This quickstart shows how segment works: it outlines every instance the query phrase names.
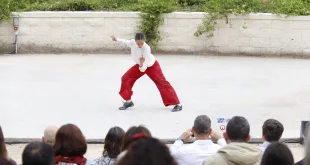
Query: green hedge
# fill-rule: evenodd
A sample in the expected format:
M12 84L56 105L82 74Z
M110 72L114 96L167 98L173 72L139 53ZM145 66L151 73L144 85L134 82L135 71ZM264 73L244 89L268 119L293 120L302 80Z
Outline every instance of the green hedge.
M10 13L16 11L142 11L140 15L142 19L140 23L140 30L145 33L148 41L153 47L156 47L159 40L160 40L159 27L163 22L162 14L175 11L201 11L209 13L198 28L194 35L198 37L199 36L205 34L210 37L212 37L215 25L219 19L224 19L228 20L228 15L233 14L247 14L253 12L260 12L289 15L310 15L310 0L0 0L0 20L6 19L7 21L10 17Z

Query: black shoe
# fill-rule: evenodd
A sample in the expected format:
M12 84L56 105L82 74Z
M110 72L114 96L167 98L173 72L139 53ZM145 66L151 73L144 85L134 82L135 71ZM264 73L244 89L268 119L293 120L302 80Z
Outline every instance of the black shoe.
M182 110L182 105L175 105L175 107L170 111L173 112L177 112Z
M124 102L123 106L118 109L120 110L127 110L129 108L134 106L134 104L131 100L130 102Z

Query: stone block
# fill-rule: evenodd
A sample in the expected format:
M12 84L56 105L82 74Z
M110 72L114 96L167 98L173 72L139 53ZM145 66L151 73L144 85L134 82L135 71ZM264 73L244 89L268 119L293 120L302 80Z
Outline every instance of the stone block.
M244 25L243 25L240 27L245 26L248 28L253 29L271 29L272 27L272 20L254 20L251 19L247 20L243 20L245 21ZM232 23L233 25L233 20Z
M223 20L218 20L216 21L216 25L213 27L218 28L232 28L232 21L230 20L229 19L227 23L226 20L222 19ZM240 20L233 20L238 22ZM202 24L202 19L201 22Z
M13 28L12 22L8 22L8 21L1 20L0 23L0 27L7 28Z
M169 37L177 35L177 28L175 27L161 27L159 28L161 35L161 36L165 37Z
M265 47L263 48L269 47L270 49L271 45L270 40L269 38L251 38L250 41L250 46L256 48L254 47L258 48L256 47L260 48Z
M239 47L231 47L227 46L229 47L223 46L219 46L218 49L219 54L232 55L238 55L239 53Z
M43 44L44 45L36 44L32 44L31 47L31 53L44 54L52 53L52 51L53 45L49 45Z
M258 54L258 56L262 55L262 48L247 47L239 47L239 55L253 55L257 56Z
M104 18L104 21L105 25L108 25L116 27L126 27L126 22L124 18Z
M127 18L125 19L126 27L137 27L141 24L139 23L140 19L134 18Z
M105 25L105 18L85 18L83 20L84 22L84 26L99 27L104 27Z
M278 48L289 47L291 42L291 40L286 38L282 38L280 39L270 39L270 47L273 48Z
M1 36L0 38L0 42L7 44L11 44L14 43L15 39L15 37L13 36Z
M66 44L60 44L58 45L52 45L52 53L55 54L67 53L71 53L72 51L72 45L70 44L64 45Z
M290 54L294 56L300 57L303 56L303 49L301 48L291 48L290 50Z
M302 39L305 40L310 40L310 28L307 30L302 30Z
M289 25L291 26L291 29L296 30L309 30L310 28L310 21L293 21L293 24Z
M77 27L73 27L72 30L73 36L79 36L77 35L84 36L96 33L98 29L96 27L86 26L81 26Z
M293 27L290 26L294 23L294 21L284 20L272 20L272 21L271 25L272 29L289 30Z
M61 18L42 18L41 21L41 26L49 27L54 28L56 28L62 26L63 24L62 25L63 19Z
M310 49L303 49L303 56L310 57Z
M71 36L50 36L49 39L50 40L52 45L67 44L72 44L73 42L73 37Z
M15 32L12 26L11 28L5 27L0 27L0 36L14 36L14 32Z
M52 39L51 41L50 37L46 36L31 36L29 41L27 41L35 44L43 45L52 44L53 44Z
M48 36L52 31L53 30L52 27L46 26L42 26L38 27L33 27L29 30L31 30L30 34L32 35L30 36Z
M32 36L18 36L18 43L21 44L32 44L34 42L32 38Z
M214 45L222 47L236 47L241 46L245 47L250 46L250 38L232 38L216 37L218 38L214 38Z
M84 19L80 18L62 18L62 25L64 26L68 26L66 27L71 28L85 26L84 21Z
M33 44L27 43L22 43L24 44L19 44L18 47L18 53L24 54L28 54L31 53L31 45Z
M191 23L192 22L187 19L177 19L169 18L167 21L167 26L172 27L185 27L192 26ZM200 22L196 20L196 24L193 24L193 26L197 26L197 23Z
M34 27L24 26L20 26L19 29L19 36L31 36L32 28Z
M218 31L218 32L219 37L228 38L235 38L240 37L240 31L239 29L231 28L220 28Z
M118 26L120 27L114 27L113 33L111 33L111 35L113 34L117 36L134 36L135 34L135 28L133 27L122 27Z
M84 45L77 44L79 45L73 44L72 47L72 53L81 53L82 54L83 53Z
M63 25L58 27L53 27L49 34L48 35L52 37L53 36L75 36L73 35L74 29L74 28Z
M192 41L185 40L187 39L179 36L174 36L172 37L166 37L165 39L168 45L174 46L187 45L188 45L189 41L190 42ZM193 40L192 42L194 42Z
M37 27L41 26L42 22L40 21L44 18L21 18L20 21L20 27L24 26L29 27Z

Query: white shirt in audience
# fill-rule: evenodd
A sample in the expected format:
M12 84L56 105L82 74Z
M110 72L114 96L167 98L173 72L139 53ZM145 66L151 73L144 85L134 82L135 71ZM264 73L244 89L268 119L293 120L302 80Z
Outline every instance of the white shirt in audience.
M271 143L267 141L266 141L261 145L260 144L259 149L264 152L266 149Z
M179 165L202 165L203 161L209 156L215 154L222 146L226 145L226 141L224 139L220 139L219 141L218 139L218 144L214 144L211 140L196 140L193 144L183 145L183 143L181 140L177 140L170 148L171 153L173 156L177 161Z

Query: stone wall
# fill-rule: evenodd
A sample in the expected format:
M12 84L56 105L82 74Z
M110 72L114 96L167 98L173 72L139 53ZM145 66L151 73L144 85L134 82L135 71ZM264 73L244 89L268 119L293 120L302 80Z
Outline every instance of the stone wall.
M282 55L299 56L310 56L310 16L305 16L282 18L269 14L252 14L242 17L237 17L233 16L229 19L227 25L225 20L219 21L214 32L214 37L210 39L205 36L197 37L193 35L199 25L204 17L205 13L197 12L175 12L164 15L164 24L160 27L162 39L159 45L159 50L163 52L172 53L218 54L239 55L255 55L278 56ZM139 16L137 12L26 12L24 13L18 13L20 17L19 40L19 53L74 53L78 52L85 53L102 53L125 49L118 44L111 42L110 35L114 35L129 39L133 37L134 33L138 31L139 20ZM11 48L14 41L14 31L12 25L4 21L0 22L0 46L2 50Z

